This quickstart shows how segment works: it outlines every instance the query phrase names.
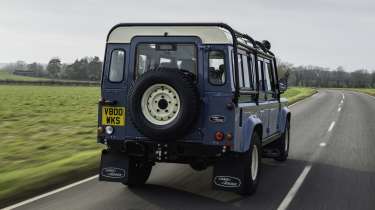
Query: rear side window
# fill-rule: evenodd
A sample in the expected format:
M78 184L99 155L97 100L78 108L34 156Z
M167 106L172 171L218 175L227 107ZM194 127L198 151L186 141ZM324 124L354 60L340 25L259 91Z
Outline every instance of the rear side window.
M242 64L242 56L239 54L237 54L238 60L238 68L239 82L239 86L240 88L244 87L243 75Z
M254 54L250 54L250 62L249 69L250 73L251 89L254 90L256 89L257 82L256 81L255 61L255 57Z
M269 73L271 81L272 92L273 91L277 90L276 89L276 85L277 81L276 83L275 69L274 69L272 64L273 64L271 60L269 64L268 62L267 64L269 70Z
M125 52L126 51L117 49L112 51L111 56L110 68L109 75L109 80L112 82L120 82L123 80L124 70L125 56Z
M259 89L260 91L264 91L263 76L263 72L262 74L263 68L263 63L262 61L258 61L258 76L259 80L258 85L259 83Z
M271 81L272 79L272 70L271 66L269 62L266 62L264 73L265 80L266 84L266 90L269 91L273 91L274 89L273 85L273 81Z
M226 79L225 75L226 75L225 65L224 58L224 52L222 51L210 51L208 56L209 58L209 82L214 85L222 85L225 83Z
M244 78L243 76L244 82L244 86L245 88L249 88L251 87L250 84L250 80L249 69L248 60L246 55L242 55L243 72Z

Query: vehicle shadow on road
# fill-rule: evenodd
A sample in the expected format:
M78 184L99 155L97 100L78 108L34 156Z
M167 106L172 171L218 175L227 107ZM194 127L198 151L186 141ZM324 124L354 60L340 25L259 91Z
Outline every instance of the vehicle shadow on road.
M249 208L276 209L290 189L306 165L306 161L292 160L282 163L269 159L262 160L262 167L261 182L256 193L251 196L241 196L235 193L211 190L212 167L202 172L197 172L187 167L181 168L179 165L174 173L164 173L165 175L153 179L142 188L130 189L133 193L145 200L163 209L241 209L245 206Z

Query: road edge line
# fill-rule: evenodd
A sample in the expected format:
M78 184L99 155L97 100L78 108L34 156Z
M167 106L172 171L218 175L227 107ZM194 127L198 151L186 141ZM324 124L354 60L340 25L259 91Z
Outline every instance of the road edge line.
M90 177L73 183L57 189L51 191L37 196L31 198L26 200L1 209L2 210L11 210L19 207L33 202L41 199L52 195L63 191L74 187L81 184L85 183L94 179L98 178L99 175L95 175L95 176Z

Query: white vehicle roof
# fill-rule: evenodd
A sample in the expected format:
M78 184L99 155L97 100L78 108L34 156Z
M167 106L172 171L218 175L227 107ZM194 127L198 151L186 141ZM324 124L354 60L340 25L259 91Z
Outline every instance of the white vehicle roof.
M107 43L130 43L133 37L138 36L164 36L167 32L169 36L195 36L201 39L203 44L233 44L233 40L230 32L226 29L221 27L215 26L119 26L111 30L108 36Z

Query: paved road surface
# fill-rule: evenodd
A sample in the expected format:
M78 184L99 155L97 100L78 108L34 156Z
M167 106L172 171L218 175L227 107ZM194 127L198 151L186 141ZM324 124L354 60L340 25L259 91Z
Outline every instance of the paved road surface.
M188 166L176 164L158 164L154 169L146 187L141 189L131 190L119 184L100 182L93 180L20 207L16 209L92 209L188 209L274 209L286 207L293 209L375 209L375 98L357 93L328 90L321 90L319 93L308 99L291 107L292 113L292 126L290 160L284 163L280 163L269 159L263 159L261 181L257 193L250 197L244 197L231 193L211 190L210 180L212 172L211 168L201 172L195 172Z

